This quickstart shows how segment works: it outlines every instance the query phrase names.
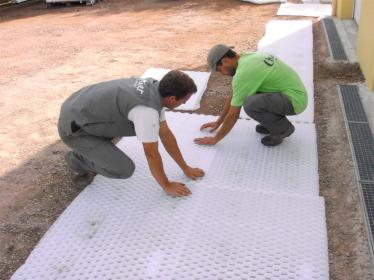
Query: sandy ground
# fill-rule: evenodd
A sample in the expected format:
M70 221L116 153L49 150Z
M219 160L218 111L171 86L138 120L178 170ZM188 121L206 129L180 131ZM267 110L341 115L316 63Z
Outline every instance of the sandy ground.
M73 5L47 9L45 3L38 2L11 8L2 8L0 22L0 138L0 280L8 279L25 260L38 241L57 218L81 190L72 186L63 156L67 149L58 138L56 126L60 105L66 97L83 86L104 80L141 75L148 67L161 67L191 70L207 70L205 63L208 49L215 43L226 43L235 46L237 51L254 50L259 40L263 35L266 23L275 17L279 4L272 4L260 6L234 0L156 1L107 0L91 7ZM320 185L321 195L325 197L329 245L330 273L331 279L374 279L374 275L360 206L352 160L336 90L336 84L361 82L363 78L357 65L332 62L329 56L321 23L314 18L315 100L315 114L318 138ZM230 92L230 80L213 74L199 112L213 114L219 114L225 98Z

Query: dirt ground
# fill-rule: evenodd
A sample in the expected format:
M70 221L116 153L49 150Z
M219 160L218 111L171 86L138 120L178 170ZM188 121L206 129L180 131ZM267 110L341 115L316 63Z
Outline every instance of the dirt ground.
M56 126L60 105L66 97L79 88L96 82L123 77L140 76L148 67L160 67L193 70L207 70L206 55L210 47L218 42L236 46L237 51L253 50L264 33L266 23L274 18L280 4L256 5L234 0L163 1L159 0L107 0L94 6L61 6L47 9L45 3L38 1L13 8L1 8L0 13L0 174L0 280L8 279L24 261L41 237L81 190L74 187L68 176L68 169L62 157L67 149L58 138ZM330 59L321 22L314 18L314 29L315 121L318 135L320 194L325 197L329 247L330 279L374 279L374 274L361 210L352 160L336 89L337 84L363 82L358 65L334 62ZM226 96L230 93L230 80L213 74L203 99L200 113L219 114Z

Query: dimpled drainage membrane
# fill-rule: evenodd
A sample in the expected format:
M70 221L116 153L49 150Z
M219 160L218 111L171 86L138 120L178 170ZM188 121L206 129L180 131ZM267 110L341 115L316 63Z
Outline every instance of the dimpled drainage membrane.
M175 113L167 113L167 119L178 140L181 149L190 164L204 168L206 173L205 178L194 182L186 178L161 148L165 169L170 179L186 182L194 194L186 198L170 198L158 187L148 170L140 143L134 138L125 138L118 145L134 159L137 168L132 178L125 180L114 180L99 176L76 198L44 236L24 264L11 279L29 279L185 279L328 279L327 236L325 222L324 200L317 195L318 185L316 170L317 166L315 145L307 145L315 141L314 125L296 126L296 132L279 147L265 149L258 144L260 137L254 134L252 121L240 120L224 141L213 147L202 147L192 143L193 138L202 134L197 129L202 123L216 119L214 117ZM240 153L236 157L228 155L235 144ZM296 177L287 186L288 176ZM252 163L239 168L247 160ZM282 167L282 172L276 171L276 166Z

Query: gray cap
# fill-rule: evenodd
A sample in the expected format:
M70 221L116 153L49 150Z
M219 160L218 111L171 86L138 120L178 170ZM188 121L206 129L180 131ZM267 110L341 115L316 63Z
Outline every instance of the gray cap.
M208 54L207 61L210 68L214 71L216 70L216 65L219 60L231 49L230 47L222 44L218 44L213 47L210 50Z

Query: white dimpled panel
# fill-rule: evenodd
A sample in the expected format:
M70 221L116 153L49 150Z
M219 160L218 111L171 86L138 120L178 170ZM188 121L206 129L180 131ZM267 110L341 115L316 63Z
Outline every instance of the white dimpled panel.
M262 190L292 193L297 193L305 195L318 195L319 189L318 190L317 156L316 137L314 124L295 124L295 132L280 145L275 147L267 147L261 144L261 138L265 136L255 132L256 121L238 120L231 132L217 146L217 150L209 170L209 181L214 186L216 185L222 187L228 186L241 189Z
M299 132L282 144L284 151L294 156L287 156L278 148L262 148L256 144L260 139L254 132L254 124L250 121L239 121L228 137L216 147L201 147L192 142L193 138L200 136L199 128L202 123L212 121L216 117L185 114L167 113L167 119L178 140L185 155L192 154L191 160L205 169L207 175L202 180L192 181L186 178L161 148L167 174L173 179L186 182L193 194L186 198L173 198L166 195L150 175L141 145L135 137L123 139L118 145L135 161L137 169L133 177L126 180L116 180L98 176L69 206L41 240L22 267L13 275L12 280L23 280L66 279L73 280L98 279L102 280L117 279L274 279L328 279L327 243L323 199L317 196L301 196L305 186L293 189L282 182L284 176L296 176L304 171L304 167L294 173L287 170L285 162L295 160L295 167L304 165L303 149L309 150L308 144L315 135L310 126L296 127ZM249 164L248 168L260 171L255 180L261 187L243 186L248 180L239 177L251 177L243 169L250 155L258 165ZM263 161L275 161L283 172L279 172ZM280 184L280 188L265 187L272 182ZM317 168L316 162L310 161L310 171ZM272 172L262 172L262 168L269 168ZM255 156L269 152L267 156ZM266 181L273 176L278 178ZM236 153L234 146L241 152ZM292 146L304 146L299 149Z
M62 215L31 255L25 265L14 275L13 279L164 279L328 279L326 236L323 199L270 193L227 190L199 187L190 198L178 199L167 197L147 179L111 180L99 176L72 204ZM305 274L310 274L311 278L304 278Z
M199 206L193 230L185 242L189 244L177 260L176 264L187 269L175 273L177 279L204 279L307 279L302 267L307 266L311 268L310 279L328 279L328 273L326 247L327 242L324 221L324 213L323 200L319 198L307 199L303 197L287 196L267 193L225 190L215 190L207 189ZM192 272L186 277L188 270Z
M295 132L280 145L276 147L266 147L261 144L261 137L265 136L255 132L256 121L246 120L238 120L234 127L226 137L215 146L201 146L194 143L193 138L210 135L199 131L200 126L206 122L214 121L218 117L169 112L165 115L169 126L175 135L187 162L193 166L203 168L207 173L203 180L213 187L220 188L230 188L298 193L305 195L318 195L318 190L317 153L315 128L314 124L295 124ZM134 160L138 170L150 175L145 157L140 144L135 137L131 139L125 138L119 143L119 147ZM159 145L164 164L165 170L172 180L179 180L185 183L189 181L168 154L160 143Z

